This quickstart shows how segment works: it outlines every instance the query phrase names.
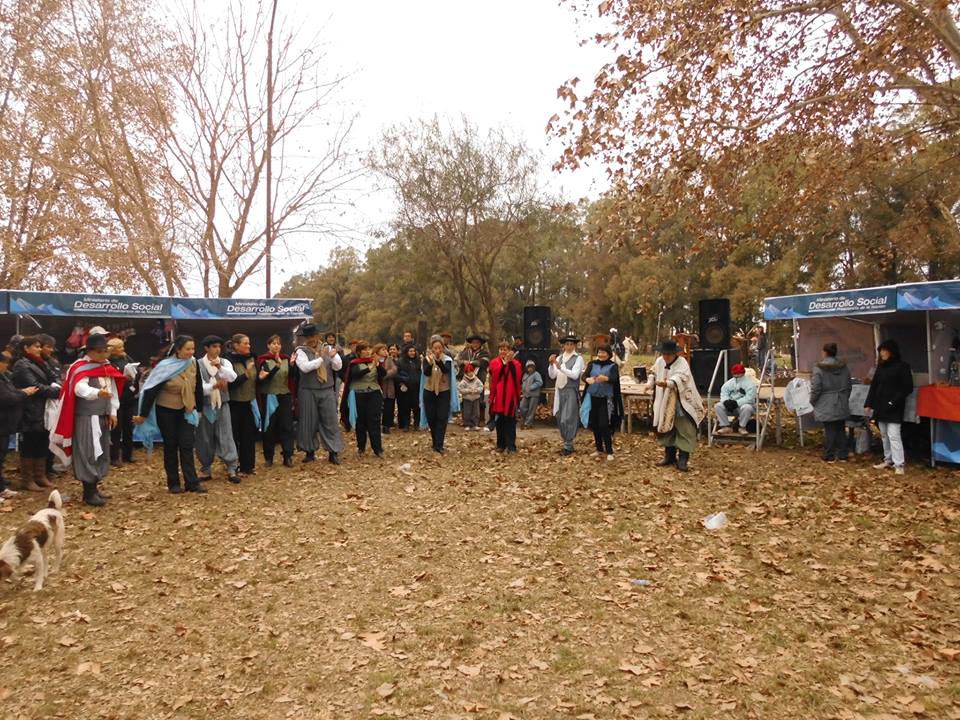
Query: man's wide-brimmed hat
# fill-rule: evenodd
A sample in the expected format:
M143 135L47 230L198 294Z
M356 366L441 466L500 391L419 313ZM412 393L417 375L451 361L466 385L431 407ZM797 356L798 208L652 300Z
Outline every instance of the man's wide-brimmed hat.
M466 337L466 342L471 342L475 340L483 343L487 340L481 336L477 334L473 334Z
M218 344L223 345L225 341L222 337L215 335L207 335L201 342L201 347L206 348L212 345Z
M302 325L298 333L300 335L304 337L312 337L317 335L319 331L314 323L307 323Z
M669 339L660 342L657 346L656 350L663 354L678 354L680 350L679 346L675 340Z
M575 344L579 342L579 338L575 335L569 334L560 339L560 344L571 343L575 343Z

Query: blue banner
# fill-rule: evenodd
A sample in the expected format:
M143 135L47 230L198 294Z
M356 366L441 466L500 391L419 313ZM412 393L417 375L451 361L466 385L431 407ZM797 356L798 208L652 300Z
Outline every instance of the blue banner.
M764 301L764 320L787 320L816 317L845 316L873 314L891 312L897 310L897 292L895 286L885 287L768 298Z
M960 308L960 281L953 280L949 281L899 285L897 289L897 306L899 310L910 311L919 311L953 309Z
M172 317L177 320L261 319L282 319L301 320L312 317L311 300L281 298L261 299L208 298L172 298Z
M106 295L40 292L9 291L9 312L13 314L24 314L42 316L51 316L139 318L170 318L170 299L161 297L116 295Z

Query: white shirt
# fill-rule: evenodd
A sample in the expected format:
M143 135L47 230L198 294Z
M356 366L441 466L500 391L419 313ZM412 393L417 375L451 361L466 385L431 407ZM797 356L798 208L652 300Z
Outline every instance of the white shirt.
M309 373L318 370L323 363L325 357L330 357L330 365L334 372L339 372L342 368L342 359L339 353L331 357L325 354L322 350L318 351L318 356L313 360L309 360L304 353L300 352L299 348L294 352L296 365L302 373Z
M221 364L216 374L212 376L210 380L202 383L204 396L209 396L220 379L225 380L229 383L237 380L237 375L230 361L225 361L221 359Z
M93 378L99 381L99 387L95 387L89 384L88 379L79 380L75 385L74 390L75 396L84 399L92 400L97 398L101 389L106 389L111 392L110 405L110 416L116 416L119 408L119 395L116 384L113 378L107 377Z

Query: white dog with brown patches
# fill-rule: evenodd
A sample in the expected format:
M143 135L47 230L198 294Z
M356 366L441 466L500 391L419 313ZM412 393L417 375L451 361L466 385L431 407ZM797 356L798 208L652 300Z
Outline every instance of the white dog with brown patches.
M17 579L27 565L34 565L34 592L41 590L48 572L58 570L61 564L65 532L65 526L62 509L62 501L59 491L53 489L48 500L48 507L35 513L0 549L0 580ZM55 552L53 567L50 569L48 558L51 546Z

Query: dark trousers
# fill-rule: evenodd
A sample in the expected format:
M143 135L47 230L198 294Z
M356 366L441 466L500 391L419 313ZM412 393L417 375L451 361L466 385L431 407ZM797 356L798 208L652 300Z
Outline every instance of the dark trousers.
M283 458L293 457L295 440L292 410L292 395L288 393L277 395L278 406L271 417L269 425L263 433L262 442L263 455L266 460L272 462L274 457L276 445L280 445Z
M451 398L449 389L438 394L425 391L423 396L426 419L429 426L432 438L432 445L435 450L442 450L449 418Z
M608 399L604 398L592 397L591 402L589 425L593 431L596 450L607 454L613 454L612 435L609 420Z
M394 423L394 415L396 404L396 398L385 398L384 396L382 406L382 428L392 428Z
M164 464L168 487L176 487L180 486L179 472L182 471L184 483L188 489L196 488L199 484L196 472L194 456L195 438L195 427L185 420L183 409L176 410L162 407L158 405L156 409L156 419L164 444L163 450Z
M46 429L37 431L26 431L21 434L19 447L20 455L27 458L47 458L49 446L49 435Z
M256 461L256 443L257 429L252 407L250 401L231 401L229 403L230 408L232 432L238 454L238 463L240 472L249 474L254 472Z
M379 390L366 392L354 392L357 413L355 433L358 451L365 452L368 434L372 448L375 453L382 453L383 449L381 433L381 418L383 403L383 396Z
M505 450L516 450L516 417L511 415L499 414L495 414L494 417L496 428L497 448Z
M828 460L839 459L846 459L848 455L848 447L844 420L838 420L836 421L823 421L823 426L825 442L823 457Z
M413 420L412 427L417 428L420 422L419 388L412 388L405 392L397 392L398 416L398 427L403 430L411 426L410 418L412 414Z
M132 419L136 414L137 408L136 404L121 404L118 411L118 420L117 427L110 431L110 448L111 462L115 463L121 459L126 462L132 462L133 446L133 424Z
M8 449L10 438L10 434L5 435L0 435L0 491L7 489L9 485L4 476L4 465L6 457L8 453Z

